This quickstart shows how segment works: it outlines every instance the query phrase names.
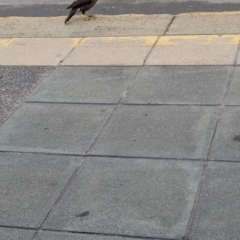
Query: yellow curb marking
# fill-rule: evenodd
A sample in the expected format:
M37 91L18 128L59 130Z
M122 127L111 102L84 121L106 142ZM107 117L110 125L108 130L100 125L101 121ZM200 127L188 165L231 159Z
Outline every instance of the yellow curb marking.
M42 39L44 42L44 40L53 39L51 38L14 38L10 39L0 39L0 46L6 47L12 43L14 41L18 41L24 39L33 39L31 40L38 39ZM69 40L70 44L71 47L75 47L79 45L82 39L83 38L60 38L63 39ZM22 45L27 45L25 44L19 44Z
M14 38L12 39L0 39L0 46L3 45L1 46L6 47L14 41L17 39Z
M225 45L238 45L240 40L240 35L181 35L183 36L180 35L176 36L162 36L157 43L158 46L177 46L186 43L195 43L201 45L220 45L218 44Z
M107 46L121 47L120 46L126 47L124 46L153 46L158 37L156 36L140 36L132 37L128 37L97 37L75 38L59 38L62 39L69 40L69 44L72 48L81 45L88 47ZM156 45L159 46L177 46L186 44L209 45L238 45L240 42L240 34L236 35L193 35L163 36L159 37L159 39ZM10 45L12 42L24 39L42 39L40 38L11 38L5 39L1 38L0 41L0 46L6 47ZM44 42L53 38L42 38ZM131 43L131 45L128 44Z
M83 38L69 38L67 39L71 40L71 46L74 47L78 46L80 43L82 39Z
M154 44L158 37L156 36L141 36L139 37L88 37L84 38L81 42L81 44L85 44L87 46L98 46L102 44L105 44L118 43L122 45L125 43L132 42L140 43L137 45L146 46L151 46Z
M184 41L195 40L199 40L200 38L199 36L195 35L188 35L186 36L164 36L160 37L156 45L161 45L172 46L176 46L180 44L180 43Z

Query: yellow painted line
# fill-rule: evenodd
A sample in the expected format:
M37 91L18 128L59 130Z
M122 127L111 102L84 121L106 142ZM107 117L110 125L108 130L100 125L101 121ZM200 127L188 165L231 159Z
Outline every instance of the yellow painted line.
M87 37L82 39L81 44L83 44L89 46L97 46L103 44L109 44L110 47L111 43L118 43L122 45L125 43L125 44L130 43L137 43L137 45L148 46L152 46L156 41L158 37L156 36L138 36L134 37L131 36L127 37Z
M14 41L17 39L15 38L11 38L13 39L0 39L0 46L6 47Z
M238 35L190 35L164 36L160 37L159 40L156 45L161 46L177 46L181 44L188 43L197 43L200 45L215 45L219 44L226 45L238 45L240 41L240 34L236 34Z
M1 39L0 37L0 45L1 47L5 47L9 46L12 42L16 41L17 42L19 40L24 40L22 41L26 40L26 39L31 41L32 40L34 41L36 39L41 39L46 42L49 40L52 40L56 38L17 38L5 39ZM69 40L70 45L71 47L75 47L79 45L82 39L83 38L59 38L62 39Z
M89 47L104 46L124 47L125 46L153 46L157 39L158 39L157 46L180 46L186 44L211 45L238 45L240 42L240 34L233 35L186 35L162 36L158 38L158 36L146 36L112 37L96 37L74 38L58 38L68 40L67 46L76 47L80 45ZM33 41L37 39L42 39L42 41L47 43L49 39L51 42L54 38L5 38L7 39L0 38L0 47L8 47L12 42L17 41L15 42L27 40L26 44L31 43L31 39Z
M70 45L73 47L75 47L79 45L82 40L82 38L66 38L69 39L72 44Z

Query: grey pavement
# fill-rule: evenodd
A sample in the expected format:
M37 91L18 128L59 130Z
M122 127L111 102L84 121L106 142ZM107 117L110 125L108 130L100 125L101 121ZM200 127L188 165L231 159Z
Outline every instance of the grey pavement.
M139 69L139 67L67 67L61 67L52 73L49 77L42 85L27 101L30 102L62 102L89 103L99 103L99 102L107 104L109 103L113 104L117 104L125 90L128 86L136 74ZM66 78L68 80L66 83Z
M1 197L0 202L1 206L0 223L1 226L9 226L35 228L39 226L46 216L49 210L55 201L55 199L60 193L77 166L81 163L81 159L76 157L52 156L27 154L1 153L1 163L0 161L1 169Z
M0 239L3 240L7 239L10 240L22 239L27 240L31 240L35 232L36 231L30 230L17 229L9 228L1 228L0 226Z
M208 171L206 175L206 179L203 188L196 214L196 218L193 226L193 230L191 235L191 239L195 240L204 239L208 240L213 239L225 240L226 239L239 239L239 227L235 224L240 221L239 203L239 199L240 195L238 184L239 180L239 164L237 163L230 164L226 163L210 163Z
M88 150L102 128L114 108L113 106L95 105L60 104L26 104L21 107L21 110L16 112L15 115L6 122L0 130L0 150L5 151L37 152L58 153L79 154L84 155Z
M130 238L126 238L111 236L98 236L94 234L92 235L81 234L81 235L74 233L61 233L46 231L42 231L37 238L34 239L39 240L50 240L48 239L55 240L119 240L128 239ZM139 240L141 240L142 239L136 238L134 239Z
M178 25L173 24L171 18L160 27L165 30L152 36L124 37L84 37L80 35L75 38L43 38L39 35L33 39L27 38L9 39L3 36L0 40L0 52L3 57L0 61L1 121L0 134L0 240L134 240L240 240L240 231L239 227L240 215L239 205L240 191L239 186L240 150L239 52L239 31L234 27L235 35L198 35L178 35ZM216 23L216 18L212 15L207 21ZM176 33L168 37L169 30Z
M164 66L126 67L68 67L60 66L55 69L34 93L0 128L1 201L0 240L9 235L14 239L95 239L104 240L125 238L181 239L185 236L189 226L193 229L189 239L238 239L239 232L238 223L240 215L237 210L239 196L238 179L239 155L238 124L240 108L238 104L225 106L221 121L217 121L223 111L218 107L226 102L226 90L230 100L234 94L229 89L229 79L235 84L239 70L232 76L230 67L196 66ZM196 207L194 204L202 183L203 187ZM211 157L222 162L208 162ZM195 220L189 225L190 220L193 216ZM161 84L165 90L161 93Z
M81 232L91 232L118 235L177 239L182 237L184 234L198 185L198 182L202 171L203 163L197 162L185 162L169 161L137 159L97 158L89 158L85 163L80 173L77 174L72 184L50 218L46 222L43 227L45 229L52 229ZM86 216L80 217L83 212L87 212Z
M230 91L228 101L227 100L228 105L240 105L239 93L240 91L240 68L237 68L235 73L234 76L232 84L230 88Z

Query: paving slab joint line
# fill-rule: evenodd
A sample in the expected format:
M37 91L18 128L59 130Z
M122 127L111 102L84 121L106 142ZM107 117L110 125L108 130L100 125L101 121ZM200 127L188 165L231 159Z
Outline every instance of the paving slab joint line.
M148 53L145 58L142 65L140 70L139 71L144 67L149 57L153 51L155 47L157 44L157 43L159 40L161 36L158 36L156 40ZM134 80L131 85L135 82ZM126 95L125 96L126 98Z
M132 156L122 155L107 155L87 154L80 154L62 153L42 152L33 152L27 151L29 152L22 151L6 150L8 151L2 150L0 150L0 153L6 153L25 154L45 155L50 156L65 156L69 157L69 156L73 157L86 158L113 158L130 159L128 158L134 159L153 160L159 161L163 160L162 161L168 160L169 161L179 161L198 162L204 162L207 160L205 159L201 159L181 158L177 158L157 157L142 156L138 156L130 155ZM235 161L220 160L218 161L225 162L237 162Z
M114 114L118 108L118 107L122 105L122 101L126 96L128 91L134 83L136 80L139 73L145 65L147 59L151 53L157 43L160 36L158 36L156 40L146 56L142 64L137 71L131 82L129 84L126 89L123 93L121 98L120 98L112 112L106 121L104 125L100 131L98 135L94 140L88 151L85 153L89 156L92 150L95 146L102 132L108 124L112 118Z
M15 226L1 225L0 224L0 228L13 229L25 230L29 230L36 231L37 229L38 228L28 227Z
M39 231L46 232L53 232L69 234L75 234L84 235L95 236L112 237L116 237L124 239L130 239L147 240L181 240L181 239L163 238L149 237L139 236L125 235L113 234L107 233L89 232L84 232L63 230L59 230L49 229L46 228Z
M216 134L217 131L221 121L224 111L226 106L229 93L230 89L233 79L239 56L240 52L240 39L238 45L238 46L234 61L229 77L227 84L225 93L221 104L219 108L220 108L220 110L216 124L213 134L209 149L207 157L207 161L213 160L212 159L211 155L215 140Z
M208 164L209 163L223 163L236 164L240 164L240 161L232 160L217 159L213 159L215 160L209 160Z
M190 104L186 103L128 103L122 102L124 103L120 103L123 105L132 106L196 106L213 107L219 107L222 105L218 104L204 104L188 103ZM240 106L238 105L232 105L233 106ZM228 106L232 106L230 105L228 105Z
M38 227L35 233L31 239L31 240L35 240L33 239L38 236L40 230L42 230L45 223L48 218L54 210L60 201L61 201L62 197L65 193L79 171L85 160L85 158L83 157L80 162L79 164L68 181L61 192L60 193L53 205L46 216L39 228Z
M165 161L165 160L169 161L173 161L190 162L203 162L207 161L205 159L201 159L181 158L175 158L157 157L139 156L130 155L132 156L117 155L101 155L89 154L89 155L85 157L100 158L113 158L130 159L128 158L135 159L152 160L161 161Z
M80 38L79 40L73 47L69 52L70 53L66 54L66 56L61 60L59 62L57 66L57 67L61 66L64 61L68 58L75 49L81 42L83 39L84 38Z
M92 150L95 146L97 142L100 137L101 134L112 118L114 114L118 108L121 104L122 100L126 97L127 92L135 81L137 77L139 72L140 72L144 65L144 60L142 66L141 65L133 78L133 80L131 81L122 95L122 96L119 100L115 106L113 110L106 121L96 138L94 140L89 149L86 153L87 155L91 155L90 154Z
M185 236L183 239L184 240L189 240L190 235L191 233L194 220L196 214L196 210L198 205L199 199L203 186L208 167L208 161L205 161L203 168L202 174L201 175L200 180L197 191L194 202L190 215L187 226Z
M187 226L186 233L184 239L185 240L189 240L193 225L199 200L201 192L203 187L207 172L209 163L211 161L212 163L211 154L214 144L214 142L216 137L216 133L222 118L224 112L224 108L227 102L227 98L229 93L230 87L233 80L235 70L237 66L237 63L240 51L240 42L239 40L238 48L235 57L231 72L229 76L229 79L227 84L226 91L223 98L222 103L220 107L220 111L216 123L209 149L207 157L207 159L205 162L200 180L198 188L194 202Z
M165 36L170 27L174 20L176 16L173 16L171 20L167 26L163 34L163 35L158 36L158 37L150 50L143 62L143 66L141 67L144 67L148 59L155 48L159 40L162 36Z
M46 221L52 213L58 204L61 200L63 196L74 179L76 175L77 175L86 159L86 158L94 147L101 134L103 130L107 125L120 103L124 95L123 95L118 102L111 113L101 129L97 136L93 141L88 150L85 157L82 157L82 159L78 167L77 167L72 175L59 195L51 208L40 226L37 230L36 232L31 239L32 240L34 240L35 237L38 236L40 230L43 230L44 225ZM140 68L139 68L132 81L132 82L136 79L139 72L143 67L144 65L144 61L142 65ZM75 48L76 44L72 50L72 52ZM149 53L151 51L150 49ZM129 86L131 84L130 82ZM128 85L127 89L129 87ZM156 44L157 40L155 43ZM69 55L71 52L70 50L70 52Z
M165 36L167 32L168 32L170 27L176 18L178 16L174 15L173 16L171 20L165 30L163 36Z
M50 104L67 105L93 105L108 106L112 106L117 104L115 103L110 103L98 102L100 103L96 102L64 102L58 101L60 102L50 101L40 101L30 100L26 100L25 104Z

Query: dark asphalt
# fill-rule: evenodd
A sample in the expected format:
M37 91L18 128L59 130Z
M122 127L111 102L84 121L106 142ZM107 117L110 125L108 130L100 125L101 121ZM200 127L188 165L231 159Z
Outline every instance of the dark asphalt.
M24 102L24 101L44 79L55 69L54 67L22 66L0 66L0 126L4 122L11 113Z
M99 3L90 11L99 14L113 15L126 14L132 14L130 13L139 14L175 14L191 12L210 12L233 11L240 11L240 3L221 3L223 4L215 3L209 3L202 1L174 2L164 3L148 0L143 3L121 3L115 0L113 0L112 3ZM0 6L0 17L15 16L43 17L46 16L58 16L67 15L69 11L66 9L67 5L65 4L58 4L50 5L44 4L46 5L36 5L4 6Z

